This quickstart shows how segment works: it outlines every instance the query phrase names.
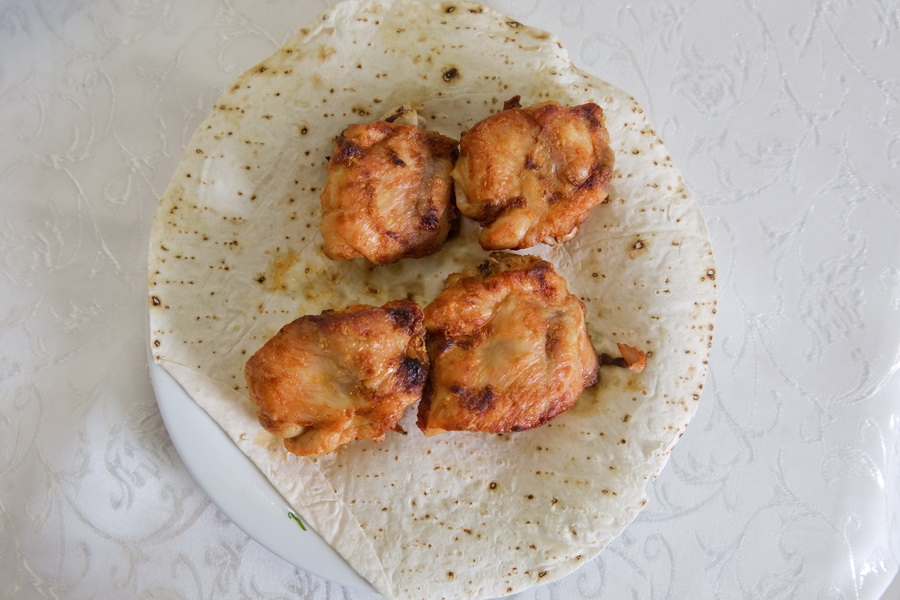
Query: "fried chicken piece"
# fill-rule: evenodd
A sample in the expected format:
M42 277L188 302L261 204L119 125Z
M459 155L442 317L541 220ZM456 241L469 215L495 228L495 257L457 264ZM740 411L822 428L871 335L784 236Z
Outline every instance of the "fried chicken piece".
M530 256L521 256L508 253L493 253L479 268L451 275L447 280L445 289L424 309L430 362L430 376L418 413L418 425L426 435L459 430L499 433L525 430L545 423L572 406L585 388L597 382L598 361L585 326L586 309L583 303L567 291L566 283L549 262Z
M268 431L285 439L284 445L287 450L301 456L324 455L353 440L366 439L382 441L388 431L394 428L406 407L420 399L427 374L428 361L424 340L423 312L416 304L408 301L392 301L380 308L364 305L353 305L343 310L302 317L285 326L246 362L245 373L251 400L256 406L260 424Z
M460 156L451 175L456 183L456 204L462 214L481 223L480 244L487 250L528 248L542 242L551 245L570 239L589 215L591 209L605 199L613 170L614 160L602 109L593 102L568 108L551 101L521 109L516 96L504 105L504 110L481 121L463 134L460 144Z
M452 201L452 181L449 176L458 147L458 141L404 122L415 122L415 112L399 110L391 118L404 117L394 122L382 121L348 126L338 138L328 166L327 183L321 195L324 254L335 260L364 257L376 264L387 264L405 258L416 258L435 253L442 247L457 216Z

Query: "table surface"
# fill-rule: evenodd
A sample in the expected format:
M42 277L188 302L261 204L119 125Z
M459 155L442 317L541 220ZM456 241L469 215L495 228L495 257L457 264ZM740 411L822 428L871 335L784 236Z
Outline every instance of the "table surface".
M525 23L555 31L577 65L631 92L643 104L707 216L718 263L719 310L710 375L698 414L649 493L650 503L633 524L598 557L567 578L520 594L521 598L878 598L898 569L900 477L900 184L900 7L889 0L818 2L687 0L609 1L492 0L490 5ZM256 543L225 518L187 473L161 420L146 369L146 245L156 204L189 138L229 80L265 57L331 2L272 0L30 2L0 1L0 542L0 596L22 598L376 598L296 569Z

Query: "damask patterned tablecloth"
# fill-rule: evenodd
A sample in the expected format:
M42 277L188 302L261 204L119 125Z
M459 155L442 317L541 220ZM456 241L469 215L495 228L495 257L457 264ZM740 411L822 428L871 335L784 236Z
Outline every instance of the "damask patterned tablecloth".
M708 218L718 265L719 310L710 375L698 414L649 493L649 504L630 527L596 559L562 580L521 593L521 598L878 598L893 577L900 558L900 235L900 6L883 0L820 2L686 0L610 1L491 0L488 4L523 22L556 32L579 66L628 90L644 105ZM307 573L268 552L231 523L189 476L163 424L147 374L146 265L148 236L157 201L192 133L229 80L267 56L332 1L228 1L86 0L76 2L0 1L0 557L0 598L376 598Z

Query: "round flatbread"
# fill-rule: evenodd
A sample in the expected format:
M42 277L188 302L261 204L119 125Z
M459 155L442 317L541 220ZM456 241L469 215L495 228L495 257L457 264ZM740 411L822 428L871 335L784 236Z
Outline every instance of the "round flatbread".
M231 83L193 137L160 204L152 229L148 267L152 355L233 438L304 519L385 596L399 598L488 598L515 592L565 575L591 559L624 529L646 502L645 486L660 470L697 408L709 358L715 309L715 267L704 218L643 110L629 94L574 67L556 38L482 6L463 2L371 1L349 0L322 14L273 55ZM647 367L640 375L617 367L603 367L600 383L586 390L572 409L545 425L529 431L502 435L450 433L426 439L416 427L414 405L401 422L408 434L390 433L382 444L359 440L322 459L287 455L280 440L260 428L242 376L245 361L286 323L300 316L357 303L380 305L393 299L410 299L424 306L440 292L446 275L476 266L486 255L477 242L478 226L464 219L459 235L433 256L378 267L362 259L331 261L322 252L319 199L334 138L350 123L372 121L400 104L416 104L429 129L454 138L516 94L524 105L552 99L569 106L594 101L603 108L617 162L607 201L594 209L576 238L554 247L538 246L525 251L549 260L588 308L587 325L596 351L615 355L617 342L647 351Z

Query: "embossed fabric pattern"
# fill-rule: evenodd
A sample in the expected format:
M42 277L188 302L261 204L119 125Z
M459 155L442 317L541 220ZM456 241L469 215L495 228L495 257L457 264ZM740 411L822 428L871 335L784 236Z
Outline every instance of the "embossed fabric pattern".
M567 577L516 596L530 599L669 598L879 598L900 562L900 247L900 74L900 7L882 0L819 2L617 1L491 0L491 7L559 36L576 65L631 92L643 105L705 213L716 253L719 306L709 377L699 410L662 474L650 487L648 507L601 555ZM32 2L0 1L0 517L0 598L234 598L375 599L376 595L325 580L277 557L232 524L188 474L164 426L147 373L146 251L153 213L188 140L220 92L237 75L270 54L332 1L241 0Z

